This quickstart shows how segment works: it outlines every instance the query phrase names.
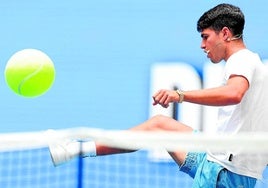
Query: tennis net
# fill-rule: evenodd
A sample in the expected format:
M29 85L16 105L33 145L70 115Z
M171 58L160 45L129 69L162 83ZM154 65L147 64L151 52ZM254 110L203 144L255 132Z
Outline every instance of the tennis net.
M78 188L88 187L117 188L143 188L182 187L186 188L191 187L192 179L187 175L179 171L178 167L168 156L165 150L173 151L179 147L195 151L203 151L207 149L220 150L225 149L230 147L244 149L249 152L258 152L265 153L268 149L268 138L267 134L260 133L253 135L245 134L234 137L220 135L214 136L201 133L197 134L181 134L166 132L149 133L147 132L133 132L117 130L108 130L85 128L75 128L71 129L57 130L59 137L55 138L50 138L44 135L44 131L37 132L11 133L0 134L0 187L11 188L53 187ZM141 149L133 153L113 155L90 158L78 158L58 167L54 167L51 161L49 151L47 147L48 142L57 142L62 139L77 139L81 140L90 138L111 146L129 149ZM257 183L256 188L267 187L268 183L264 180ZM268 170L264 170L264 177L268 177Z

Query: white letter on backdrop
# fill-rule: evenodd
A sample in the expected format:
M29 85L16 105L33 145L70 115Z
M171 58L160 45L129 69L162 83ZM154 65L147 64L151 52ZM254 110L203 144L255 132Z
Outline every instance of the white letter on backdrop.
M155 106L152 106L152 95L156 92L161 89L168 89L173 90L171 89L177 88L183 90L192 90L201 89L201 81L199 76L197 72L191 65L184 63L166 63L158 63L153 65L151 69L151 79L150 104L150 117L160 114L168 116L173 117L174 106L170 105L168 108L164 108L159 105ZM189 103L185 102L185 103L178 104L178 119L179 121L192 127L195 129L200 129L202 121L201 116L201 106L199 105ZM153 161L170 161L170 158L165 151L154 150L149 153L149 158Z

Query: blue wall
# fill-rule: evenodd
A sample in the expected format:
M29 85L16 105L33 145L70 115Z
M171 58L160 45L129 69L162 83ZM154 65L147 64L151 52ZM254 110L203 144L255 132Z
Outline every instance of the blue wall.
M172 0L165 1L157 0L97 0L55 1L49 0L43 1L24 0L26 1L5 1L0 4L0 68L1 72L0 81L0 132L39 130L50 128L63 128L79 126L86 126L106 128L126 128L146 120L148 116L150 72L150 66L156 62L179 61L186 62L192 65L202 74L203 63L207 60L200 47L200 34L196 32L196 21L203 12L222 1L210 1L206 0L200 1L190 0L186 1ZM34 48L42 50L50 56L54 62L56 69L56 79L52 88L43 96L36 98L23 98L13 93L7 86L4 79L4 71L6 63L12 54L24 48ZM267 48L268 40L267 8L268 2L264 0L248 1L240 0L238 1L224 1L234 3L242 8L246 16L245 41L249 48L260 53L262 58L268 58Z

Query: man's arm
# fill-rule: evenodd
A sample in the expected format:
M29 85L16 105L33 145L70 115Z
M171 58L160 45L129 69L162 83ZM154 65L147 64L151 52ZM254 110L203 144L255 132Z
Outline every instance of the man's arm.
M199 104L203 105L216 106L223 106L237 104L241 101L249 86L248 80L244 77L242 76L232 75L228 80L226 85L214 88L199 90L188 91L184 91L184 101L187 102ZM164 107L168 107L168 104L172 102L178 102L179 100L179 96L176 91L168 90L159 90L153 97L154 101L153 105L157 105L158 104Z

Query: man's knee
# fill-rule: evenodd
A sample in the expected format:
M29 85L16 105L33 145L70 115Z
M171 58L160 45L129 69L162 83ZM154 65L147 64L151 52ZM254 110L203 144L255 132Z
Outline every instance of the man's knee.
M149 121L149 123L147 127L147 130L156 130L171 131L186 132L190 132L194 130L191 127L184 124L170 117L162 115L155 115L157 116L153 116Z
M149 125L149 130L166 130L166 129L168 123L171 119L170 117L162 115L156 115L152 117L149 121L150 122Z

